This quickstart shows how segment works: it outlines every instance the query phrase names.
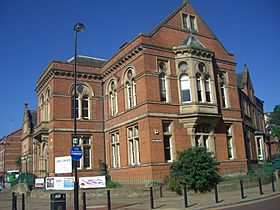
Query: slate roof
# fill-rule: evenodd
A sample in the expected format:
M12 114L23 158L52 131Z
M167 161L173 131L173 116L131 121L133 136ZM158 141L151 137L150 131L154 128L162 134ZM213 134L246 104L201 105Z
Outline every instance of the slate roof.
M244 86L245 85L247 84L248 80L248 70L246 65L245 63L243 72L239 73L236 74L237 78L237 86L242 89Z
M107 63L107 60L102 59L98 58L91 57L79 55L77 57L76 63L77 61L77 65L87 66L96 67L101 67ZM74 62L74 57L70 59L66 62L73 64Z
M243 71L242 73L238 73L236 74L237 80L237 85L239 88L243 88L244 87L243 78Z
M31 129L31 132L33 132L35 127L37 126L37 111L35 110L28 110L29 120L29 125Z

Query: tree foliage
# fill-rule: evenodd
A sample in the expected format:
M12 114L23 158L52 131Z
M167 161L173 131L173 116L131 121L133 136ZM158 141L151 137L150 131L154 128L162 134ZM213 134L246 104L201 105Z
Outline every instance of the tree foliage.
M218 164L212 156L212 153L208 152L206 148L202 147L191 147L181 152L178 152L178 159L172 163L171 168L171 176L178 180L182 186L186 186L188 190L193 190L196 192L200 192L205 193L203 192L211 191L214 187L217 184L221 181L221 177L218 174Z
M274 109L274 111L270 116L270 123L275 125L275 126L272 130L273 135L278 136L276 137L280 138L280 105L276 105Z

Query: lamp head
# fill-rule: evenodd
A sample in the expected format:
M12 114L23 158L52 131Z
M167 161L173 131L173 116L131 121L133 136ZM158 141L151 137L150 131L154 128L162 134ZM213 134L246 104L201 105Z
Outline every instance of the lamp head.
M77 32L83 32L85 30L85 26L81 23L77 23L76 25L75 23L74 30Z

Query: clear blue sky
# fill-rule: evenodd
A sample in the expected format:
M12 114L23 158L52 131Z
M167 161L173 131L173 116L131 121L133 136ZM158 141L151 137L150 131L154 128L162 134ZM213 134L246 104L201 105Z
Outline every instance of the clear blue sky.
M37 109L37 98L34 90L37 80L51 60L66 60L73 57L73 25L77 22L83 22L87 29L79 35L78 53L85 55L108 59L116 52L123 43L131 40L140 33L149 31L181 4L183 0L109 0L105 1L89 0L7 0L1 1L0 12L1 31L0 36L0 62L1 68L0 87L2 92L0 107L1 112L0 123L0 138L6 135L22 126L24 103L29 103L29 109ZM191 4L214 32L229 52L234 53L238 73L242 70L244 64L246 63L250 71L256 95L265 101L265 111L272 111L275 105L280 103L280 90L279 86L280 70L279 64L280 58L280 12L280 0L190 0Z

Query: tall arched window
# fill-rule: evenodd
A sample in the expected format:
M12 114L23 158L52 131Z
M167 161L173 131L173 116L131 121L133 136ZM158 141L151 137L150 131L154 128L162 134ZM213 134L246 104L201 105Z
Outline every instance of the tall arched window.
M187 74L183 74L182 76L181 74L180 80L181 96L181 102L184 103L189 102L191 101L190 84L190 80L188 75Z
M46 114L45 112L46 116L46 120L49 121L50 119L50 89L48 88L46 92Z
M166 83L166 78L164 73L161 73L159 76L160 93L160 100L164 102L168 101L167 100L167 96Z
M125 80L124 78L125 83L126 101L126 105L127 109L131 108L135 106L136 106L136 82L134 76L133 71L130 67L125 74Z
M205 89L205 96L206 102L211 102L211 93L210 80L209 76L206 76L204 81Z
M109 91L108 89L109 95L108 101L109 103L109 108L110 116L111 116L115 115L118 111L118 105L117 92L116 88L115 81L111 81L109 85Z
M73 94L72 97L72 119L74 116L74 103L76 103L76 118L79 119L89 120L90 118L90 100L89 96L90 92L88 87L84 85L80 84L77 87L77 94L75 98Z
M198 101L201 102L202 100L202 89L201 78L200 74L197 74L196 76L197 90Z
M226 87L227 82L226 77L226 73L222 72L221 72L219 76L220 76L220 83L221 93L221 97L222 107L225 108L229 107L228 104L227 94Z
M41 122L45 121L45 117L44 106L45 100L44 99L44 95L42 94L40 98L40 107L39 105L40 112L40 116Z

